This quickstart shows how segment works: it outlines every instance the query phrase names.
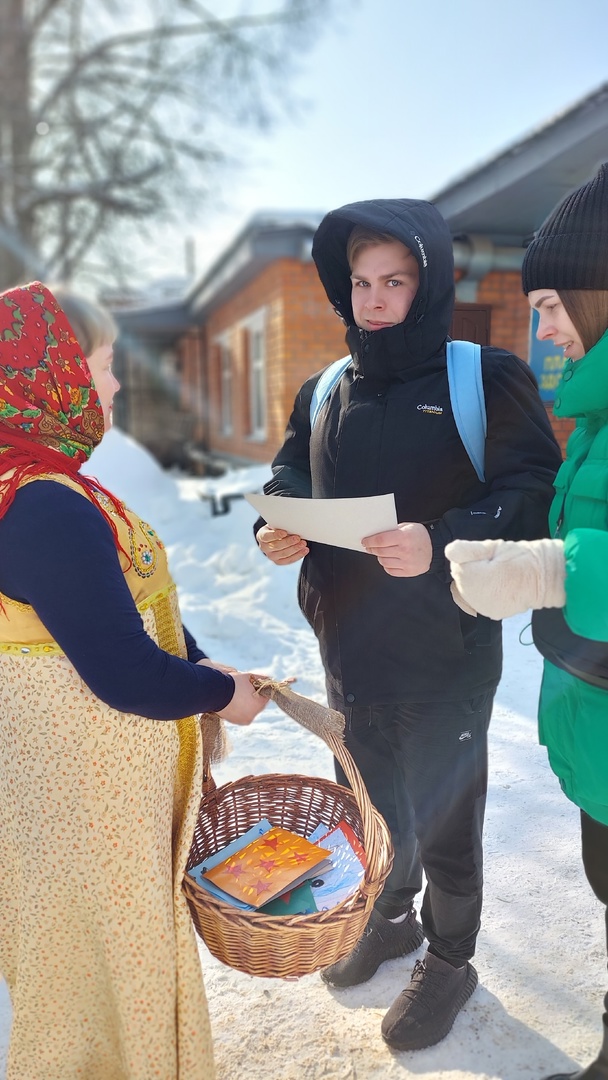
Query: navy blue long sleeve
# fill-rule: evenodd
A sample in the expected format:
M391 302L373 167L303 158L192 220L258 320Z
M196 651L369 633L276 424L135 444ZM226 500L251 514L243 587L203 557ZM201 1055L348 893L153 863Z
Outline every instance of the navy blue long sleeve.
M20 489L5 517L0 520L0 591L9 597L30 604L91 690L103 701L117 710L160 720L175 720L193 713L221 710L233 698L234 681L230 675L192 662L205 656L187 631L188 661L162 651L146 632L122 572L111 528L94 505L72 489L52 481L36 481Z
M187 657L190 662L195 663L202 659L207 659L207 654L202 651L194 638L185 625L182 624L187 652Z

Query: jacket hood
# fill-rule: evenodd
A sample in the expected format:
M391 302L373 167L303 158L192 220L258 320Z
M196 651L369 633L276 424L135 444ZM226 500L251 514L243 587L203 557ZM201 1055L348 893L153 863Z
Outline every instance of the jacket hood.
M373 332L371 336L382 340L382 350L388 354L405 356L405 362L421 361L437 352L446 340L452 317L454 301L454 272L452 238L447 224L437 209L428 201L408 199L362 201L346 205L327 214L317 229L313 240L312 255L329 301L348 327L347 340L353 354L362 332L355 327L351 298L350 268L346 256L347 241L354 226L358 225L389 234L409 248L417 260L420 274L420 285L404 323Z

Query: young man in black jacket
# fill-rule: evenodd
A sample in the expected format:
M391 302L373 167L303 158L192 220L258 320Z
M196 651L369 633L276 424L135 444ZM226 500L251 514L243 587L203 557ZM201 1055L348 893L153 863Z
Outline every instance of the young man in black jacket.
M487 731L502 661L501 624L467 614L455 601L443 548L454 538L531 539L544 536L560 454L530 370L518 357L487 346L481 352L487 419L484 481L479 480L460 438L452 412L446 366L446 344L455 300L451 233L438 211L428 202L402 199L352 203L325 216L314 237L313 257L330 302L345 323L352 362L324 404L311 432L310 404L319 373L306 381L300 391L265 493L297 497L340 498L395 493L398 527L365 540L368 554L314 543L258 522L255 535L262 551L279 566L304 558L299 581L299 605L318 638L330 704L346 715L346 743L360 770L372 800L389 825L395 849L395 863L361 940L346 958L322 972L325 981L340 988L367 981L385 960L413 952L427 937L428 951L383 1020L382 1033L389 1045L402 1050L429 1047L444 1037L478 981L472 964L482 905L482 831L487 785ZM422 869L427 882L418 923L412 902L422 886Z

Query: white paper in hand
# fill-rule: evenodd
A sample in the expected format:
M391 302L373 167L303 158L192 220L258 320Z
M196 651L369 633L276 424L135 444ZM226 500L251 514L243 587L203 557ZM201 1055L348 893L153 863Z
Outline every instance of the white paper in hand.
M274 495L246 494L245 498L272 528L283 529L304 539L364 552L361 539L376 533L396 528L397 519L394 495L390 494L360 498L330 499L299 499Z

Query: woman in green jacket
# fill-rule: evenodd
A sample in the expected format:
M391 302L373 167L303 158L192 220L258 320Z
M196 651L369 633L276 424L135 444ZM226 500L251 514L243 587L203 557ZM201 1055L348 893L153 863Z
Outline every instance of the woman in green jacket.
M533 608L533 639L545 658L539 709L540 742L547 746L550 763L567 797L580 807L583 864L590 885L601 902L608 906L608 164L603 164L596 177L563 200L546 221L525 253L522 271L524 292L539 315L538 336L564 348L566 360L554 407L555 416L576 418L576 427L568 442L566 458L555 480L556 492L550 514L551 539L528 542L489 541L477 542L454 541L445 550L451 561L454 599L496 620ZM576 1074L555 1074L545 1080L608 1080L608 993L604 999L603 1044L596 1060ZM608 948L608 909L606 915Z

